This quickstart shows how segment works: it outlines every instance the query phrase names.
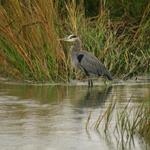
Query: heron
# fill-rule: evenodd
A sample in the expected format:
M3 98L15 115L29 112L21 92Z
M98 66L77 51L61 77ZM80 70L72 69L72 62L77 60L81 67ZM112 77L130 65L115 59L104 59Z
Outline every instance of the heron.
M111 74L102 62L95 56L92 53L85 50L82 50L82 43L79 37L79 36L73 34L59 40L70 42L73 42L73 46L71 48L71 52L72 64L77 68L83 71L84 71L88 78L88 87L93 87L93 82L91 77L92 77L93 75L97 77L104 76L102 77L107 77L108 80L112 80L112 78Z

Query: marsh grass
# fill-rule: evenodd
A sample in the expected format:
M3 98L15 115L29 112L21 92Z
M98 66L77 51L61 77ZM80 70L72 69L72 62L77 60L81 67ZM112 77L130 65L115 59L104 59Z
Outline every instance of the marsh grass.
M6 3L6 5L0 7L0 47L2 52L7 59L5 61L18 71L18 76L22 76L27 79L40 80L51 80L58 79L60 74L63 76L59 70L58 64L64 61L64 56L62 48L58 41L58 37L55 30L53 17L55 13L52 0L40 1L42 0L35 1L31 1L29 0L25 2L21 1L10 1ZM16 77L16 73L12 76ZM6 71L8 70L3 70Z
M123 4L124 8L123 7L124 13L119 19L115 19L110 15L114 13L109 10L109 3L106 1L100 3L99 12L96 16L90 17L86 15L86 8L83 0L77 3L75 0L67 1L61 1L45 0L44 2L41 0L29 0L25 1L21 0L10 0L1 5L0 6L0 54L1 62L0 72L12 78L25 79L37 81L68 81L69 78L82 78L81 74L74 70L71 66L70 54L68 45L64 43L60 43L57 38L73 33L79 35L83 42L83 48L95 54L107 67L110 70L114 77L128 78L134 75L144 74L149 72L150 52L149 41L150 21L149 17L150 11L150 3L144 7L143 11L140 11L140 17L137 15L137 21L134 19L124 19L126 14L128 15L128 4ZM130 16L125 17L130 18Z
M133 105L132 106L131 98L128 102L127 104L122 107L121 108L119 104L118 106L116 101L109 104L104 112L97 117L99 118L95 121L94 125L94 129L95 129L99 132L104 132L104 133L107 137L110 133L113 137L114 140L114 136L118 144L118 146L121 146L122 148L123 149L132 145L134 145L134 139L137 137L139 137L145 141L147 142L144 142L150 144L149 142L150 134L150 103L148 102L137 104L137 106ZM90 116L88 119L86 126L89 126L90 124L90 120L92 117L90 111ZM87 128L90 129L92 128Z

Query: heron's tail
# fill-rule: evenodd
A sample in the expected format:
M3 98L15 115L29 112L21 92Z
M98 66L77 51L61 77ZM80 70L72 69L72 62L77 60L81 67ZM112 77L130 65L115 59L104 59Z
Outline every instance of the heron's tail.
M105 75L108 79L109 80L113 80L113 79L109 71L106 71Z

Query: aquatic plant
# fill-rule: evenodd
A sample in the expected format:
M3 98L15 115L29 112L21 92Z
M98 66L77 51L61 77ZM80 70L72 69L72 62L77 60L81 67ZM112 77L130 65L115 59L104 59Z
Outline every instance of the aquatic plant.
M99 132L105 131L104 132L107 137L109 133L110 134L113 134L113 137L117 140L118 146L121 146L123 150L126 147L131 146L132 143L134 146L134 141L135 137L139 137L145 141L145 143L150 144L149 142L150 134L150 103L145 101L142 103L132 106L131 98L126 105L122 107L118 106L116 101L109 104L104 112L97 117L99 118L95 121L94 125L94 129L95 129ZM85 129L90 129L90 121L92 117L90 111L90 117L88 117L88 121L87 122L86 127L88 126L89 127Z
M7 1L2 1L0 7L0 71L2 75L10 77L14 79L40 81L66 81L70 78L81 78L81 74L75 71L71 66L68 48L67 44L59 43L58 38L67 35L65 34L75 33L79 35L84 43L83 48L95 54L109 69L112 73L114 77L128 78L134 75L149 73L149 66L150 58L149 60L150 50L149 42L150 22L149 16L150 14L150 2L148 1L140 2L142 1L133 2L135 1L122 1L119 3L115 0L111 1L107 0L103 1L96 0L95 2L88 0L83 1L67 0L63 1L45 0L44 2L41 0L11 0ZM96 12L92 11L95 6Z

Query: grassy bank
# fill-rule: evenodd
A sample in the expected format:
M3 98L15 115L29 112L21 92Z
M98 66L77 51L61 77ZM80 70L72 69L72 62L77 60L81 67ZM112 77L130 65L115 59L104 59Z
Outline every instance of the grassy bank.
M0 73L4 76L8 76L9 78L23 80L46 81L66 81L70 78L80 78L80 73L76 72L71 66L69 54L69 46L65 43L60 43L57 39L72 33L78 34L82 40L85 49L94 53L108 68L112 72L113 76L117 78L119 77L124 78L133 76L133 75L149 73L150 53L150 48L149 44L150 36L149 37L150 29L150 3L147 1L141 3L141 1L136 2L132 1L121 2L118 4L115 0L111 1L107 0L103 1L95 1L95 3L89 0L74 2L76 1L48 0L43 1L41 0L28 0L24 2L23 0L10 0L8 1L1 1L0 10ZM94 7L96 11L92 11Z

